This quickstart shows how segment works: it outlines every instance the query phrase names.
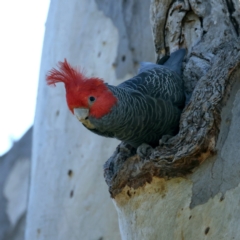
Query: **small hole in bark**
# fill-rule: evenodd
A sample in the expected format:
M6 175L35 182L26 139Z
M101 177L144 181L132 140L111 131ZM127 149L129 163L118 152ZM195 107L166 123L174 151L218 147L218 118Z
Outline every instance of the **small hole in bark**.
M70 193L70 198L72 198L74 194L74 191L72 189Z
M135 61L133 62L135 67L139 65L139 62L137 61Z
M129 190L128 189L127 194L130 198L131 196L131 194Z
M210 227L207 227L205 230L205 235L207 235L210 229Z
M98 55L99 58L101 56L101 52L99 52Z
M226 121L227 124L231 123L231 119L229 118L227 118Z
M122 58L123 63L126 59L126 56L124 54L122 57Z
M203 18L201 17L199 17L200 22L201 26L202 29L203 27Z
M189 217L189 221L192 217L192 216L191 214Z
M72 170L68 170L68 176L71 177L73 176L73 171Z
M221 195L220 202L224 200L224 196L222 196Z

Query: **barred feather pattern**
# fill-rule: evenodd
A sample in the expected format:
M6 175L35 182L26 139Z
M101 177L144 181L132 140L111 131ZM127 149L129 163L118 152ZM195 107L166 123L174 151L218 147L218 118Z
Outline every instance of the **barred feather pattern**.
M170 69L164 66L160 65L153 64L154 68L150 70L143 72L139 74L133 78L126 81L119 85L118 87L133 89L157 99L159 98L171 101L175 105L182 107L184 106L184 99L185 99L184 95L183 82L180 76L176 73Z
M142 72L135 77L124 82L117 86L107 85L109 89L118 100L116 105L111 110L111 112L104 116L100 120L90 116L89 117L90 122L97 128L95 129L88 129L95 133L107 137L113 137L130 144L134 147L137 147L143 143L147 143L153 145L158 145L160 138L164 135L174 135L178 130L179 121L181 113L185 101L182 78L177 73L163 66L160 65L149 70Z

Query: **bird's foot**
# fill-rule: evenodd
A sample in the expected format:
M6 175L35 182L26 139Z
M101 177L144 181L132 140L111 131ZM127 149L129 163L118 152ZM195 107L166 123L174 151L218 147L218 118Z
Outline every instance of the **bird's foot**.
M165 144L168 144L168 140L174 136L170 135L163 135L161 139L159 141L159 145L161 146Z
M137 154L142 158L149 156L151 154L153 150L153 148L149 145L145 143L141 144L137 149Z
M131 154L129 153L135 149L130 145L124 142L121 142L119 146L119 152L124 153L126 153Z

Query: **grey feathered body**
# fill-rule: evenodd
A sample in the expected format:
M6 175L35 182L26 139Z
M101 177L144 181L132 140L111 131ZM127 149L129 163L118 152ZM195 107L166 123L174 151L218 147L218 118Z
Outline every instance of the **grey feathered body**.
M184 106L185 99L183 86L183 82L181 76L181 70L182 60L185 54L185 50L181 49L171 55L169 59L166 63L167 66L147 63L143 66L138 75L116 86L107 85L109 89L118 100L116 105L112 108L110 113L104 116L100 119L89 117L90 122L95 126L95 129L89 129L97 134L107 137L113 137L128 143L134 147L137 147L143 143L146 143L152 145L158 145L159 141L163 135L172 135L177 134L181 112ZM172 70L168 65L172 62Z

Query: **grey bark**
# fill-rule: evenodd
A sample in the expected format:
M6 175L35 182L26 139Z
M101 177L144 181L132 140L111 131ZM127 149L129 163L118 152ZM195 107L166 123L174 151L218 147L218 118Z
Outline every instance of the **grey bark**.
M216 1L218 0L202 1L186 0L182 1L152 0L150 14L156 52L159 60L162 56L184 46L188 51L184 66L184 78L186 94L191 97L183 112L180 122L180 132L174 137L160 142L160 146L156 148L145 157L141 157L136 154L135 150L128 146L118 146L115 152L105 165L105 178L119 214L121 234L123 239L204 239L237 239L239 235L239 219L236 214L240 212L238 201L240 177L239 157L240 127L239 115L240 97L240 43L239 39L240 27L240 2L236 0ZM205 222L198 217L201 214L203 219L210 219ZM235 222L232 226L228 226L229 222ZM151 210L151 215L146 212ZM223 217L228 215L228 219Z
M226 3L219 4L215 6L218 2L199 3L197 7L196 2L180 1L176 1L170 4L170 1L152 1L152 21L155 46L158 56L162 58L162 53L171 52L180 47L184 47L188 49L188 54L184 68L184 74L185 88L188 95L192 95L190 102L184 109L180 123L180 130L177 136L170 139L166 142L160 141L161 146L152 151L147 158L143 159L136 155L134 150L130 148L126 150L128 153L121 153L120 146L106 165L106 179L109 184L116 184L118 178L115 177L115 173L121 170L121 167L127 168L121 171L129 171L129 174L117 174L122 181L127 180L132 175L146 175L146 179L142 182L150 181L151 176L169 177L180 176L190 172L193 168L197 166L207 158L215 153L221 119L221 111L227 100L233 85L236 80L236 76L239 66L239 61L240 57L239 50L238 25L232 24L231 17L235 12L231 15L227 9ZM133 160L125 162L127 157L133 157L139 164L137 169L133 168ZM235 4L238 8L239 2L236 0ZM110 182L114 175L114 182ZM167 18L162 18L159 16L167 16ZM191 20L191 26L187 25ZM189 34L183 32L188 30ZM196 32L201 33L196 36ZM133 184L138 184L136 180ZM121 187L125 186L122 182ZM239 20L236 16L236 22ZM119 169L117 165L121 166Z

